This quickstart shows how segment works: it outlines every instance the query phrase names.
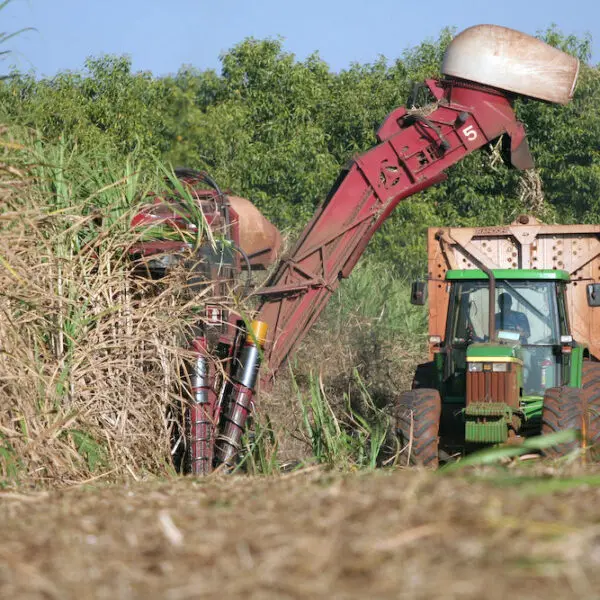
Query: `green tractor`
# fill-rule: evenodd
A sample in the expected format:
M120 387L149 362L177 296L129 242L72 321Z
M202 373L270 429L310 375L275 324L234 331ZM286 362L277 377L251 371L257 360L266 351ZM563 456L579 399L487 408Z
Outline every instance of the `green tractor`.
M428 289L420 281L413 285L412 303L423 305L429 288L430 344L431 360L417 368L411 390L403 393L395 407L396 429L410 464L437 466L440 452L448 454L498 443L519 443L526 437L571 429L579 431L579 440L551 448L546 454L557 458L581 447L594 453L600 446L600 363L596 361L596 346L584 343L593 335L596 316L592 309L600 303L600 287L581 273L587 268L593 271L598 233L595 226L568 226L584 228L593 249L587 256L590 260L575 271L562 268L543 268L545 251L544 228L552 228L527 217L527 223L517 222L501 233L498 228L436 230L429 238L430 262ZM563 249L581 243L580 232L565 231L559 245L555 236L550 254L570 269L577 261L568 262ZM528 232L537 241L524 252L518 240L524 228L532 229L532 220L537 230ZM504 268L502 255L511 256L510 268ZM519 262L533 262L536 268L520 268ZM571 323L574 314L580 336L576 336ZM464 260L465 269L448 268ZM595 277L599 275L600 267L595 265Z

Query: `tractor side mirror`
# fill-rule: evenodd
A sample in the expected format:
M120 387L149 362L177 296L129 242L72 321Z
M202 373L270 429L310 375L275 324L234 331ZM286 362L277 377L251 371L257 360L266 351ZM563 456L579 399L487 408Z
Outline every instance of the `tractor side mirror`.
M595 284L587 284L587 299L589 307L596 307L600 306L600 284L593 283Z
M421 306L425 305L427 297L427 281L413 281L411 289L411 304Z

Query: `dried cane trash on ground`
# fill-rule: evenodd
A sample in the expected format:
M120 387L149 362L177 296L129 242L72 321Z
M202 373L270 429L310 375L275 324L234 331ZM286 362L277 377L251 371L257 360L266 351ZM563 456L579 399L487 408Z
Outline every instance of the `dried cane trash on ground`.
M574 473L569 480L555 477L547 465L521 466L517 473L491 471L470 479L415 470L397 470L339 476L316 469L270 478L214 476L206 480L178 479L113 487L77 487L50 492L28 493L4 492L0 499L4 528L0 550L0 598L188 599L199 598L409 598L414 599L597 598L600 585L600 472Z

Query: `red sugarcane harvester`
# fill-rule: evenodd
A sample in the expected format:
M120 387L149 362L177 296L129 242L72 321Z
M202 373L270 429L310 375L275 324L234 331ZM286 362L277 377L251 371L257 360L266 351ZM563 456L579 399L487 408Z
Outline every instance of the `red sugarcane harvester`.
M518 170L534 167L523 124L517 120L513 108L514 98L523 97L566 105L573 95L579 67L577 59L520 32L492 25L479 25L463 31L449 45L442 66L443 79L424 82L434 101L426 114L400 107L391 112L377 131L377 146L350 161L290 252L282 257L265 286L256 293L260 299L253 322L248 323L237 314L221 314L217 303L210 306L193 346L198 356L193 368L188 447L191 459L190 469L195 474L208 473L217 465L234 466L240 449L243 431L252 408L260 365L263 361L262 379L267 384L313 325L342 279L348 277L373 236L399 202L447 178L444 171L472 152L502 138L504 159ZM221 293L220 282L250 268L267 265L277 255L280 240L276 231L249 202L227 196L206 176L184 172L179 175L189 187L208 226L225 241L205 243L195 250L205 258L205 277L214 282L216 297ZM174 198L160 198L140 212L133 224L146 225L159 222L176 229L193 227L193 215ZM183 250L190 251L191 243L161 240L139 243L133 250L157 276L165 272ZM208 356L220 344L218 356L225 357L223 377L211 377Z

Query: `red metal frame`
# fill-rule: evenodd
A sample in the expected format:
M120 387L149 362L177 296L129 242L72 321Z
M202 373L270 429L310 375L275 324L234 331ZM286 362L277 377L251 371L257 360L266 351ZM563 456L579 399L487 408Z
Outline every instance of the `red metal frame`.
M233 350L238 333L238 315L233 314L220 305L226 294L226 280L241 271L240 256L234 252L231 273L221 265L207 264L206 280L211 286L209 298L215 303L207 306L219 312L215 320L207 313L203 328L203 334L192 340L190 348L194 357L189 364L192 384L186 407L188 469L194 475L206 475L212 471L215 445L221 409L216 392L216 371L209 357L216 352L217 345L224 344ZM175 232L181 232L181 240L143 240L131 246L129 253L133 260L138 261L140 270L153 271L152 260L167 255L185 255L191 250L193 242L191 238L197 231L197 226L185 203L183 203L175 191L172 196L149 194L150 201L132 219L131 226L142 231L156 225L160 225ZM202 180L185 176L180 178L188 187L213 234L221 234L238 246L240 235L237 212L230 206L228 197L217 190L198 187ZM228 368L232 361L232 357L223 363ZM161 263L155 261L155 267Z
M270 380L311 327L337 287L341 278L348 277L373 235L400 201L444 180L444 171L469 154L504 134L510 136L511 161L518 168L532 167L523 125L515 118L510 97L497 90L464 82L427 80L426 84L437 101L437 107L425 117L410 113L403 107L394 110L385 120L377 134L380 144L355 159L339 179L333 190L306 227L288 258L284 259L261 293L262 299L257 318L269 325L269 334L265 348L268 369L264 371L263 380Z

